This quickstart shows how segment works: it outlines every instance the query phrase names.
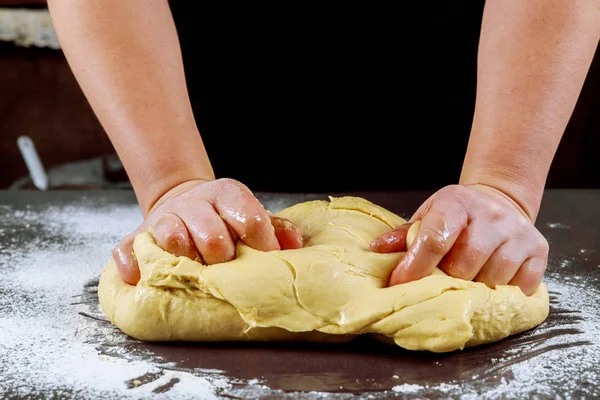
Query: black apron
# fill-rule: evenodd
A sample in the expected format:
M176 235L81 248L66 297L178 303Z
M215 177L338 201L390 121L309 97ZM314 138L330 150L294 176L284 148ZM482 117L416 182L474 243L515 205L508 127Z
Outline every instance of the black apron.
M294 5L260 8L256 5L222 9L182 0L170 2L182 48L187 81L195 116L217 177L228 177L240 180L253 190L330 193L339 191L433 189L458 182L471 126L475 99L476 61L483 2L452 2L452 6L423 5L416 9L380 6L325 6L313 7Z

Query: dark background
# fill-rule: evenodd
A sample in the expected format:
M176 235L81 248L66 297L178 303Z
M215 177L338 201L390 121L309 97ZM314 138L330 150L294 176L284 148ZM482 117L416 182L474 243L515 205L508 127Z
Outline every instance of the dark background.
M237 178L254 190L326 192L360 190L436 189L457 181L467 143L475 99L476 55L484 1L468 1L429 3L414 7L355 6L289 5L284 8L239 6L222 9L179 0L172 0L171 5L181 41L189 89L199 127L217 176ZM76 83L60 50L24 48L0 41L0 187L5 187L28 172L16 146L16 138L23 133L32 137L46 167L114 153L113 148ZM600 58L597 54L552 166L547 183L548 188L600 187L597 153L600 148ZM124 175L113 174L109 179L125 179Z

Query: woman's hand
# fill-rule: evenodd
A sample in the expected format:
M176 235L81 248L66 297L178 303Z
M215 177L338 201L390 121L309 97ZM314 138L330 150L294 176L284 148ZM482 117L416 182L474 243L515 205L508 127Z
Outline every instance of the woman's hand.
M408 251L390 276L389 286L412 281L430 275L436 266L452 277L482 282L491 287L507 284L519 286L526 295L533 294L541 281L547 265L549 246L547 241L519 205L508 196L496 189L481 185L452 185L443 188L426 200L408 222L420 221L420 226L416 237L410 248L406 249L406 236L409 224L399 227L375 239L370 246L373 251L384 252Z
M300 230L288 221L271 215L246 186L232 179L220 179L212 181L194 181L186 182L174 188L161 197L151 209L147 217L137 230L124 238L113 250L113 256L121 277L126 283L134 285L140 280L140 271L133 253L133 242L136 234L149 230L161 248L177 256L185 256L206 264L214 264L232 260L235 256L235 242L239 239L255 249L265 251L298 248L302 247L302 236Z

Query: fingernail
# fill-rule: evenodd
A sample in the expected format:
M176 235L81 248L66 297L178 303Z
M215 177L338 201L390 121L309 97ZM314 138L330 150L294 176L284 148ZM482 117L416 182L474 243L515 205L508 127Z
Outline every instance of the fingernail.
M131 267L131 261L130 263L131 258L129 258L126 252L122 249L120 245L117 245L113 250L113 254L122 267L129 268Z

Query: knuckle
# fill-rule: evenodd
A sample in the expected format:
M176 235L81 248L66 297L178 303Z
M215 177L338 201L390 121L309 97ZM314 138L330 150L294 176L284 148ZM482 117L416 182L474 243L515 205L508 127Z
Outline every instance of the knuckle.
M522 230L531 228L533 226L530 220L526 217L520 214L516 222L517 226Z
M231 178L221 178L217 180L214 182L218 182L220 185L227 186L237 186L239 182Z
M422 238L424 246L429 251L433 253L439 254L441 253L445 254L448 247L448 241L443 233L436 229L426 228L422 233Z
M238 196L241 190L237 181L231 178L221 178L214 181L207 183L212 186L210 186L214 196L218 198L226 196L227 197Z
M118 246L114 248L121 250L129 247L130 248L132 247L136 234L135 232L129 234L121 239L121 241L116 245Z
M519 213L515 210L516 211L511 211L512 215L508 216L507 221L512 225L512 229L515 234L526 235L532 235L530 234L536 230L533 224L530 219Z
M188 236L179 226L175 226L171 228L164 230L160 232L161 238L166 244L170 245L183 246L187 244L188 240Z
M496 222L501 220L504 219L504 218L506 214L504 208L499 205L495 203L489 203L487 206L487 212L489 220Z
M272 225L269 218L257 214L247 218L246 222L244 226L244 235L251 235L259 232L269 227L272 227Z
M451 276L460 279L467 280L471 280L476 274L476 273L473 267L465 264L466 263L452 262L448 266L446 272Z
M505 255L500 256L496 265L494 269L498 271L500 271L511 266L518 265L522 264L522 260L518 259L507 254L503 254Z
M541 253L545 255L549 254L549 245L548 241L544 236L540 234L536 242L536 249Z
M221 189L225 191L229 191L233 190L237 193L242 193L246 194L250 192L250 191L246 185L245 185L241 182L232 178L222 178L218 181L220 181Z
M541 278L546 270L547 268L547 258L545 257L535 257L530 260L529 265L528 272L537 278L538 276L541 280Z
M461 185L453 184L454 185L449 185L441 189L439 193L457 200L459 204L467 202L471 195L469 189Z
M177 231L168 231L167 233L166 231L164 238L167 243L171 245L175 245L181 247L185 245L187 245L187 237L182 234L181 232Z
M220 234L216 234L214 235L208 235L203 238L205 249L206 247L207 251L222 252L226 250L228 246L227 247L227 242L226 237Z
M463 188L459 185L453 184L445 186L438 191L438 194L443 195L450 194L454 195L460 193Z
M441 221L445 221L452 217L453 213L447 202L443 202L435 205L430 212L430 215L434 216L437 220Z

